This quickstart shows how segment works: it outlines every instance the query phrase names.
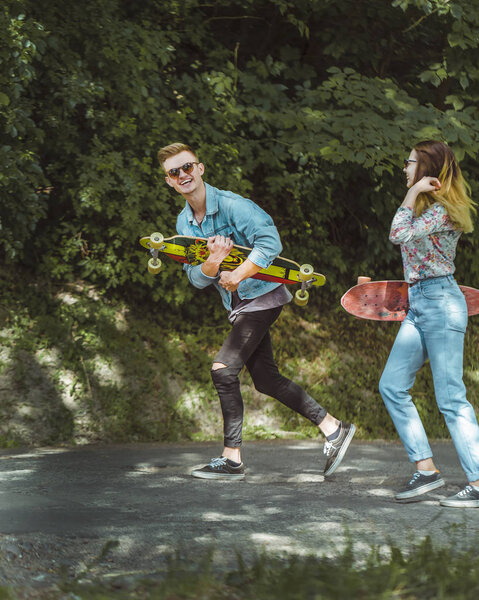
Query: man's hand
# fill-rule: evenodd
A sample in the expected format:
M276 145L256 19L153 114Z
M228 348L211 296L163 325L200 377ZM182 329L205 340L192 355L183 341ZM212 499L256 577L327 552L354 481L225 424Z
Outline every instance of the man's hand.
M241 280L236 282L236 280L234 272L228 271L222 271L220 275L219 283L226 291L232 292L236 291Z
M209 251L209 256L207 260L220 264L227 257L231 251L233 247L233 241L229 238L219 235L217 235L212 237L208 238L207 247Z
M241 265L232 271L221 272L219 283L224 289L230 292L236 291L241 282L249 277L252 277L261 270L261 267L252 262L250 259L246 259Z
M204 274L210 277L216 277L220 266L222 262L230 253L233 247L233 241L229 238L219 235L218 235L208 238L207 247L209 251L209 255L206 261L202 264L201 268Z

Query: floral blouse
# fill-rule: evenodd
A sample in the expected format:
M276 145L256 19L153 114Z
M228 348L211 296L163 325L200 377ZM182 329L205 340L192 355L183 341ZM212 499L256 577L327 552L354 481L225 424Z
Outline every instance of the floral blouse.
M446 210L441 204L436 203L422 212L421 217L414 217L412 209L403 207L398 209L393 219L389 238L392 243L400 245L403 263L405 280L411 284L423 279L453 274L455 270L454 262L457 243L462 231L456 228L450 219Z

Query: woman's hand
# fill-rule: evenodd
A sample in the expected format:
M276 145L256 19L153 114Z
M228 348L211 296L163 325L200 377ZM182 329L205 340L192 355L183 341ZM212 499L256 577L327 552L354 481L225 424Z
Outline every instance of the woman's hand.
M417 194L424 193L435 192L441 188L441 182L435 177L425 176L413 185L409 190L414 190Z
M441 185L440 181L435 177L425 176L411 187L410 187L400 207L414 209L415 203L417 198L420 193L436 193L440 189Z

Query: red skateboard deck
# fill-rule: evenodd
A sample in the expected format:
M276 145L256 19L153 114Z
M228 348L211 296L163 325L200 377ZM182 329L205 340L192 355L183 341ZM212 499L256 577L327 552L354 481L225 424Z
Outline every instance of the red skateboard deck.
M345 293L341 299L341 304L346 311L359 318L386 321L403 321L409 309L408 300L408 284L404 281L370 281L372 282L361 283L353 287ZM461 291L465 294L469 317L479 313L479 290L465 286L460 286Z

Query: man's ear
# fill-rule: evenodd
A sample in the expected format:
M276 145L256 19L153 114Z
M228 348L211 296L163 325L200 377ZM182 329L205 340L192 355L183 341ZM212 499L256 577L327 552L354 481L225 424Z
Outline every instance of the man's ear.
M173 184L168 176L165 176L165 180L167 184L171 187L173 187Z
M205 171L205 167L203 163L200 162L198 165L198 170L201 176L203 175Z

